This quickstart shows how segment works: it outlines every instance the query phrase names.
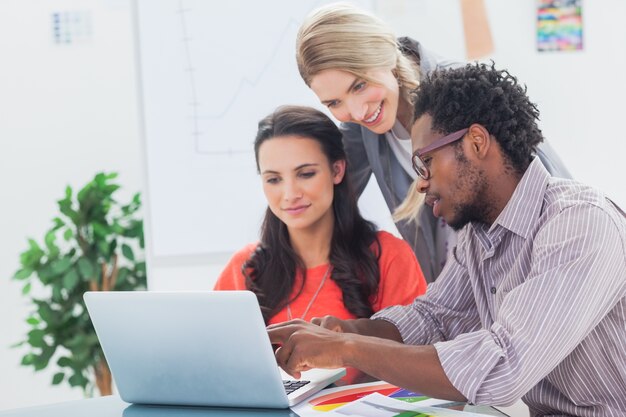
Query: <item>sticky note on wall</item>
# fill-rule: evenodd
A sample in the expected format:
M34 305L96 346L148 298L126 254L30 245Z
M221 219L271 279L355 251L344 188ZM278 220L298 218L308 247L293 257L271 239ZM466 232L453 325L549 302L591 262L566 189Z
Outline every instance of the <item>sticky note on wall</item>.
M466 57L469 61L481 58L493 53L494 47L488 18L485 6L484 0L460 0L464 30L466 50Z

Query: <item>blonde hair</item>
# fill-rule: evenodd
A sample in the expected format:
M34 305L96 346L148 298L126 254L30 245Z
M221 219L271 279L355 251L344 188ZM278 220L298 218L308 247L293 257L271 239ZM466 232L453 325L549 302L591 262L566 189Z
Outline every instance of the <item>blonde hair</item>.
M417 223L419 211L424 202L424 195L417 190L417 183L418 179L416 179L409 187L407 195L401 204L397 206L392 215L394 222L398 222L404 220L411 222Z
M327 69L335 69L349 72L372 83L378 82L366 76L366 72L373 69L388 68L394 72L400 87L400 95L408 104L412 103L411 92L419 85L419 66L401 52L395 34L385 23L373 15L346 3L334 3L316 9L306 17L298 32L296 42L296 56L298 68L302 78L309 87L314 76Z

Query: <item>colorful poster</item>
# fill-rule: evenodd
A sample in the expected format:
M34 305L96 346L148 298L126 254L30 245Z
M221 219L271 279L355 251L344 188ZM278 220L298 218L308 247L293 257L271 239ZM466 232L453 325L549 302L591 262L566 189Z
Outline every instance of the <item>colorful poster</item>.
M537 51L562 51L583 50L583 42L582 7L582 0L538 0L537 19Z
M487 417L486 415L437 407L423 405L423 403L411 404L376 393L374 393L338 408L331 412L328 417L360 417Z
M326 416L330 413L338 408L356 401L367 396L375 393L395 400L399 400L408 403L418 403L422 406L434 406L450 408L462 410L465 404L460 403L456 403L445 400L432 399L421 394L411 392L381 381L375 382L349 385L341 387L326 389L292 408L300 417L317 417Z

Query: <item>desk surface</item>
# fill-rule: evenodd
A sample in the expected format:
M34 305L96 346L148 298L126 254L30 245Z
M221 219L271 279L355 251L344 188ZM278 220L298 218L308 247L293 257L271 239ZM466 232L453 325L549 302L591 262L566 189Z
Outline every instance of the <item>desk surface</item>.
M298 417L295 413L289 410L220 408L180 407L171 407L131 405L123 401L117 396L109 396L83 400L73 401L49 405L10 410L0 411L0 417L33 417L37 416L56 417L81 417L85 416L94 417L214 417L232 417L236 416L249 417ZM466 410L502 417L506 415L490 407L475 407L467 406Z

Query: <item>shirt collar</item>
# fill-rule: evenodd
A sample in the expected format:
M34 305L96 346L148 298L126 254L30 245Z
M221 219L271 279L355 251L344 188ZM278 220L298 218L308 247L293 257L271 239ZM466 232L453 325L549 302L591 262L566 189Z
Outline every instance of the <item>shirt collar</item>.
M524 238L528 238L540 214L541 208L543 204L544 196L550 177L550 175L537 156L530 164L505 207L490 228L492 232L497 224Z

